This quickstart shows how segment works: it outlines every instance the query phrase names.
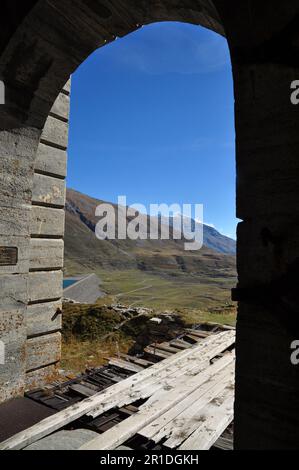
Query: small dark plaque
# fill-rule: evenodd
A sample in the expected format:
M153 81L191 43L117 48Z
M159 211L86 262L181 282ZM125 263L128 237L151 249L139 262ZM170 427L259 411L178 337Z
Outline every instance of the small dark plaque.
M14 247L0 247L0 266L16 266L18 262L18 248Z

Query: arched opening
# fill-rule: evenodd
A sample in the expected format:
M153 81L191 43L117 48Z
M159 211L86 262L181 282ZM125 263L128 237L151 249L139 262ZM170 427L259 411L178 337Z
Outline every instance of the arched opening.
M34 308L37 292L33 279L42 279L40 271L32 272L29 264L33 213L32 194L36 153L43 127L55 100L70 75L95 49L119 36L132 32L140 25L163 20L184 21L205 26L228 37L233 63L236 110L237 157L237 216L242 220L238 232L238 267L239 285L234 298L239 301L237 346L236 443L237 448L296 448L298 443L298 370L290 360L290 347L296 328L296 283L298 251L296 240L298 209L297 108L290 102L290 84L298 79L298 34L297 30L298 4L293 0L282 3L265 0L262 6L254 0L247 2L225 2L221 0L193 2L138 2L127 0L122 8L114 2L88 0L83 3L33 0L20 9L14 1L6 5L7 18L2 16L0 80L5 84L6 104L0 107L1 164L4 177L0 193L1 207L1 235L3 259L1 270L1 342L10 346L9 359L1 370L1 395L3 400L23 394L27 367L25 359L27 343L26 318L29 299ZM40 292L50 285L48 280L39 283ZM62 284L53 275L50 282L56 287ZM48 218L39 214L39 229ZM61 234L54 234L52 238L58 240ZM59 210L60 204L50 208ZM30 366L35 372L35 363Z
M32 3L30 11L23 11L26 21L18 23L16 31L14 22L3 41L3 59L1 69L1 79L5 85L6 103L0 110L0 123L4 174L10 175L2 189L1 198L3 209L2 243L4 247L16 246L18 254L17 261L1 268L3 288L3 308L11 314L11 320L18 332L19 341L15 345L14 361L2 372L3 400L22 393L27 382L32 387L51 377L60 354L60 338L59 333L62 286L62 256L64 229L64 182L66 171L67 126L68 116L69 86L65 84L73 71L95 50L137 29L142 25L163 20L183 21L203 25L223 33L218 14L210 3L183 8L176 5L149 5L144 1L136 11L136 5L129 3L127 9L116 5L104 7L94 0L69 7L65 4L38 1ZM54 333L42 337L42 342L37 339L48 321ZM16 296L11 297L11 290L18 292ZM6 341L11 341L8 332ZM40 359L41 352L45 356Z
M70 134L69 138L64 273L66 280L65 328L67 343L63 343L63 369L81 371L87 366L99 366L108 354L128 353L128 349L142 351L154 341L162 342L164 325L153 334L144 336L144 331L150 324L147 318L131 331L128 325L113 335L114 319L110 325L100 321L107 306L113 317L113 306L120 304L124 311L134 308L154 310L156 316L166 311L178 318L164 335L166 340L179 333L177 321L183 321L188 329L202 322L210 322L235 325L236 307L231 301L231 290L236 284L235 259L236 248L235 239L236 226L235 211L235 148L233 94L230 58L226 39L205 29L183 23L165 23L152 24L94 53L72 77ZM149 210L151 204L178 204L183 211L183 205L203 203L204 207L204 248L187 254L182 243L175 242L173 235L166 241L150 240L150 234L146 234L146 240L121 239L100 241L96 239L96 208L102 202L117 204L119 195L126 195L127 204L140 203ZM93 273L98 276L101 289L94 282L94 293L82 289L82 283L69 289L67 283ZM99 325L98 338L94 329L95 305L90 316L86 314L86 303L97 301ZM79 305L68 304L69 300L83 303L81 313ZM92 330L88 329L89 319Z

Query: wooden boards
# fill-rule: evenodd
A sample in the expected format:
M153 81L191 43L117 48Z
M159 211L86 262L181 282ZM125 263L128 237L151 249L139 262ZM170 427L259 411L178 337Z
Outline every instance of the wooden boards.
M106 432L81 448L81 450L112 450L123 444L129 439L141 431L146 426L150 425L153 421L158 419L170 410L186 399L194 392L198 389L199 397L203 397L210 385L210 380L214 375L232 365L234 361L234 355L228 355L215 363L204 371L194 376L185 374L178 380L173 388L160 390L155 394L141 407L139 412ZM231 368L226 374L232 373ZM222 433L215 438L216 441ZM207 402L203 399L204 404Z
M94 413L98 416L102 413L116 406L122 406L133 403L138 399L138 386L141 390L141 396L144 392L142 385L148 379L147 388L150 382L155 385L160 379L160 386L164 386L163 378L173 374L172 379L175 378L176 371L180 371L183 364L192 371L196 364L200 369L200 363L204 364L234 344L235 340L235 332L231 331L209 337L194 347L171 356L165 360L111 387L103 392L85 400L41 422L29 429L13 437L0 445L0 450L8 450L12 449L17 450L22 449L50 434L75 421L84 415ZM187 381L189 385L194 378L190 374ZM136 392L132 394L132 389ZM125 404L123 402L125 394Z

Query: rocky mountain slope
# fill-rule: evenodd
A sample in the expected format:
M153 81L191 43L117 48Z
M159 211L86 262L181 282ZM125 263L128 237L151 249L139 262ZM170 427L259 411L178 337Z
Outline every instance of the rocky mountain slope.
M137 269L141 271L164 273L169 275L181 272L197 275L213 276L232 275L235 271L235 256L224 255L223 252L234 253L235 249L234 241L226 238L210 227L204 226L204 246L200 251L188 252L184 250L184 240L108 240L102 241L97 239L95 235L95 228L99 218L95 216L96 207L102 202L72 190L67 191L65 253L67 267L71 263L87 266L91 269L98 267L106 269ZM148 218L144 215L144 224L148 223Z

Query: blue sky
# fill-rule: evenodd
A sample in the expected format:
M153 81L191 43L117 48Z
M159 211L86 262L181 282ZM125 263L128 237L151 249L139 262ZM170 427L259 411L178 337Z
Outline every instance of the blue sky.
M128 204L140 203L148 206L155 203L204 204L204 222L214 226L223 233L235 238L236 227L235 208L235 142L232 75L228 47L225 39L203 28L181 23L161 23L147 26L98 50L85 61L73 76L69 155L68 186L94 197L107 201L116 202L119 195L126 195Z

